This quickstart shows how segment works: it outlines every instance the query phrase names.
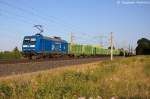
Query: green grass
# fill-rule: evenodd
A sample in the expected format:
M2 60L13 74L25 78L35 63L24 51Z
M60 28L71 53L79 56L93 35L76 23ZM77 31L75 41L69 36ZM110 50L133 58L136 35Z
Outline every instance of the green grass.
M92 96L95 99L99 96L103 97L105 99L110 99L110 97L114 96L119 98L120 99L149 99L150 97L150 65L149 60L150 62L150 56L138 56L136 57L132 57L123 59L119 59L112 61L114 62L109 61L105 61L94 65L86 66L72 67L64 68L56 70L47 71L34 74L6 79L1 80L0 85L0 99L76 99L79 97L84 97L87 99Z

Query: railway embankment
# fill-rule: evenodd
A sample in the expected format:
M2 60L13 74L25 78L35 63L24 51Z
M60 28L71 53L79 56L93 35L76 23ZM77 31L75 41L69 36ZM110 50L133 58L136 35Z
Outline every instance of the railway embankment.
M53 60L55 59L44 60L30 61L26 60L16 61L7 62L0 64L0 77L3 77L8 76L21 74L35 72L45 70L57 68L67 66L77 65L81 64L85 64L94 62L99 61L107 60L110 58L108 57L95 57L91 58L90 57L86 58L80 58L64 59L57 59ZM120 57L115 57L118 58Z

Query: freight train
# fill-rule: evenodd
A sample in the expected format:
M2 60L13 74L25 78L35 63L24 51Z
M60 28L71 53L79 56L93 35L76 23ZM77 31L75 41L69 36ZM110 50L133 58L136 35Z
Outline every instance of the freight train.
M67 41L63 40L59 37L48 37L44 36L41 34L34 34L36 35L29 36L25 36L23 40L22 49L24 56L31 59L34 58L42 58L46 57L63 56L94 56L99 55L103 56L106 55L110 55L110 51L109 49L105 49L100 47L89 45L70 44ZM115 55L119 55L120 53L120 51L118 50L113 50L113 54Z

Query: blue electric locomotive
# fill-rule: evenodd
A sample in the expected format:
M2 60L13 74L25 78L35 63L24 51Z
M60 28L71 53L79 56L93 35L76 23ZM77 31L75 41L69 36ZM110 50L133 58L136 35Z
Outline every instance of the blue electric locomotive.
M68 53L68 45L67 41L63 40L59 37L47 37L40 34L36 34L32 36L25 36L23 41L22 50L25 56L31 58L34 56L39 57L48 56L57 55L55 54L63 55Z

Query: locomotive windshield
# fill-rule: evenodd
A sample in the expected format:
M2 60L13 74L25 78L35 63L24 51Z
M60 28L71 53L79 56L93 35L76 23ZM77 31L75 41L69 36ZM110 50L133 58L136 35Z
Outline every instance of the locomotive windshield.
M35 45L36 41L36 38L25 38L23 42L24 45L29 45L27 44L34 45Z
M24 46L25 45L30 43L30 38L25 38L23 42Z
M36 39L35 38L31 38L30 43L31 45L35 45L36 41Z

